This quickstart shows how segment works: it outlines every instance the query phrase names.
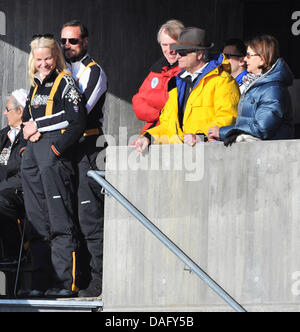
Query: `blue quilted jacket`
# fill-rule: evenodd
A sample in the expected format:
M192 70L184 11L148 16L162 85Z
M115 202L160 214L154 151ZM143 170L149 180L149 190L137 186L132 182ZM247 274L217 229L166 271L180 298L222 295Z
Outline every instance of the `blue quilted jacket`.
M283 59L279 59L271 69L259 79L249 86L241 97L239 105L239 114L235 125L220 128L220 139L223 140L234 130L239 130L263 140L270 140L287 139L292 138L293 129L292 125L293 121L291 100L288 88L293 82L293 75L288 66Z

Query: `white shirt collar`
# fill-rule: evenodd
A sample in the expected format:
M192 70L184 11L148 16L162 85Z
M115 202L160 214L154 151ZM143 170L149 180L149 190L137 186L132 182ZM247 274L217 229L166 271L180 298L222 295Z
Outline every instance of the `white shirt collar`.
M13 144L15 140L21 129L22 128L16 127L10 127L10 130L7 135L9 138L12 144Z
M205 68L208 64L207 62L206 64L195 72L193 74L188 72L189 71L185 71L182 75L179 76L182 78L186 78L187 76L191 76L193 82L200 74L202 74Z

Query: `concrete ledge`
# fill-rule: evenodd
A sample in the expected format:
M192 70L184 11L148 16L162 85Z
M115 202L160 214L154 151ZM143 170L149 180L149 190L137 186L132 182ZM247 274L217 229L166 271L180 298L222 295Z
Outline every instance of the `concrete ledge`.
M198 150L181 146L152 146L149 155L139 159L131 147L108 148L106 179L113 185L196 262L231 295L250 311L298 311L300 296L300 152L300 141L240 143L226 149L222 144L202 144ZM104 310L111 311L117 310L164 311L212 311L232 310L199 279L187 271L182 263L145 229L112 198L107 198L105 211L104 268L104 289L103 294ZM167 165L162 159L163 154L169 155L170 164L178 164L177 156L187 157L193 166L166 170L146 170L145 164L149 165L149 157L159 158L160 165ZM199 179L186 181L196 164L198 168L194 174L201 175Z

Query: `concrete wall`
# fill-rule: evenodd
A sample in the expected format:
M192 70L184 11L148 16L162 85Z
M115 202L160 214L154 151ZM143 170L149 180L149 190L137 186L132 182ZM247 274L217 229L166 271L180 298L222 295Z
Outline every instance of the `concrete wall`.
M155 224L240 303L249 311L299 311L300 289L300 170L300 141L241 143L227 149L221 144L200 145L197 149L179 146L152 146L150 155L140 158L133 149L125 147L109 148L107 163L107 179ZM209 289L200 279L186 271L184 265L112 198L107 198L105 212L105 234L104 285L103 298L105 310L110 311L122 310L203 311L226 311L231 309ZM152 170L147 170L147 165L153 165Z

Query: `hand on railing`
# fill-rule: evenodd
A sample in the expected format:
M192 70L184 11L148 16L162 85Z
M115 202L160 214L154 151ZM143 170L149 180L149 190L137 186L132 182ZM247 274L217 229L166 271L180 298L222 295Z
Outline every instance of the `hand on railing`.
M215 126L211 128L210 129L208 133L208 136L209 142L212 142L220 139L220 133L219 135L220 129L218 126Z

